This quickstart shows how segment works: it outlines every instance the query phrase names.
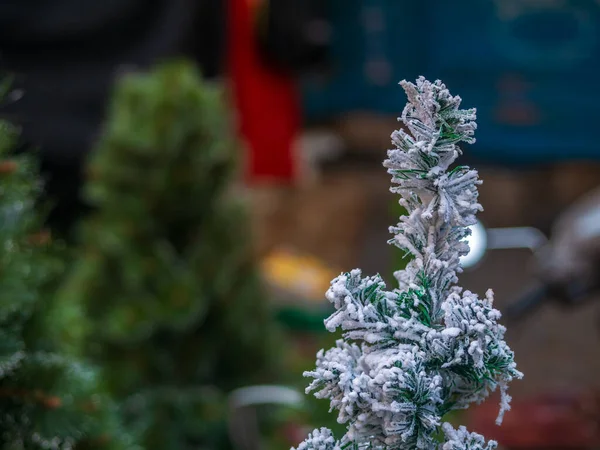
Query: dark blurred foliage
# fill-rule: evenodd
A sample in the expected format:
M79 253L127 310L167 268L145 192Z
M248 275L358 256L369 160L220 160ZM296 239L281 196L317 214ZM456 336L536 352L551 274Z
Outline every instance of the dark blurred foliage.
M47 448L69 448L76 444L78 449L134 449L131 441L121 429L116 407L102 392L97 371L71 351L73 340L63 341L55 333L60 329L68 329L81 318L78 310L53 301L51 294L64 268L63 249L42 228L43 216L35 203L41 191L37 164L30 155L16 155L13 149L17 131L3 121L0 125L0 263L0 437L2 447L17 450Z
M95 210L84 222L73 266L58 296L62 304L83 304L88 313L86 353L103 366L105 383L125 412L128 424L147 449L227 448L226 395L231 389L251 383L276 379L280 372L279 348L282 344L255 266L244 205L233 188L237 150L219 91L203 79L191 64L172 62L146 74L128 74L118 81L110 105L107 124L89 165L89 181L84 192Z

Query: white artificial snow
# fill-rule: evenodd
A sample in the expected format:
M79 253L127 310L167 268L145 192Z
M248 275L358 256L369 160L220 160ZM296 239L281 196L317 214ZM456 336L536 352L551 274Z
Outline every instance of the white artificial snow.
M312 433L310 433L307 439L299 445L298 450L339 450L340 448L336 442L330 430L324 428L319 429L315 429Z
M457 431L448 423L444 423L442 426L443 431L447 441L441 446L441 450L494 450L497 446L497 442L493 441L486 442L483 436L476 433L469 433L463 425Z
M395 131L391 136L396 148L389 151L385 166L397 185L390 190L401 195L400 203L408 212L391 231L395 237L389 241L413 256L405 269L395 273L399 288L389 291L380 276L364 277L358 268L333 280L326 296L336 310L324 323L328 331L342 330L344 339L337 341L335 348L318 352L316 368L304 374L312 380L306 391L329 400L331 409L337 411L339 422L347 424L347 433L337 442L328 429L315 430L297 450L328 449L350 446L355 449L493 450L496 443L486 443L480 435L468 433L462 426L457 431L447 424L442 425L442 416L451 410L467 408L473 402L479 403L498 387L502 391L499 420L509 407L508 382L523 375L517 371L512 352L504 340L505 328L499 324L500 314L493 306L493 293L489 290L483 299L456 286L461 257L469 251L465 240L481 206L477 203L479 178L476 171L461 166L451 167L460 153L458 142L474 143L475 110L459 110L460 98L451 96L442 82L431 83L420 77L415 84L402 81L409 100L401 118L407 130ZM439 443L435 435L442 429L446 442Z

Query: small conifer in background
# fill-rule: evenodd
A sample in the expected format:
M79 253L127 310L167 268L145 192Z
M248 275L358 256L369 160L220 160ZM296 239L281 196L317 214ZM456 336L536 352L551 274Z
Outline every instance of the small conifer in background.
M87 353L103 368L107 388L122 406L128 425L146 449L227 448L226 394L236 387L267 380L277 372L279 339L256 266L249 234L249 221L239 194L234 189L238 154L220 90L205 81L192 65L184 62L168 62L147 73L128 73L115 86L104 132L92 156L85 194L94 211L83 222L75 263L59 295L66 304L84 303L89 323Z

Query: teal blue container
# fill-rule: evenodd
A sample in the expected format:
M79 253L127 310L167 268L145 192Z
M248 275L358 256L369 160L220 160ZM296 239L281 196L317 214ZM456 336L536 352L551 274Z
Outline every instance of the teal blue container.
M462 0L458 2L443 0L329 0L333 34L332 49L332 70L327 76L307 82L304 87L305 109L309 119L329 118L349 111L364 110L385 114L399 115L405 102L404 94L397 84L402 79L414 80L419 74L431 79L442 79L454 93L460 94L466 107L478 107L477 144L468 147L467 155L477 160L494 164L529 165L581 159L600 159L600 149L594 132L600 93L596 85L600 77L600 2L593 0L535 1L529 0Z

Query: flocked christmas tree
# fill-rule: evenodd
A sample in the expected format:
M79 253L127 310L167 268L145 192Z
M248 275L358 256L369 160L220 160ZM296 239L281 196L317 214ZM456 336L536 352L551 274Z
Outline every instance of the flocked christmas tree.
M31 449L69 449L76 445L78 449L103 448L119 449L134 448L126 435L122 433L116 408L101 391L98 372L81 360L71 350L74 340L62 341L60 337L68 335L80 318L76 309L54 302L52 293L57 278L62 274L64 259L61 250L42 229L44 216L40 213L39 196L42 188L34 158L27 154L15 154L13 148L17 134L15 128L4 122L0 122L0 445L2 449L20 450Z
M82 226L81 254L59 296L69 303L85 302L90 320L91 356L105 367L105 379L111 392L122 402L127 421L147 449L227 448L226 395L230 389L261 380L274 371L277 355L272 348L278 341L254 261L248 233L249 224L240 196L232 189L238 155L219 89L204 81L191 65L172 61L147 74L128 74L117 82L103 135L90 162L87 195L94 211Z
M318 353L316 369L304 374L313 379L307 390L319 398L329 399L332 410L338 411L338 421L348 425L346 434L336 441L328 429L317 429L299 446L298 450L347 448L477 450L494 448L497 444L461 427L457 431L443 419L447 413L485 399L491 391L499 388L502 395L498 423L509 406L508 382L523 375L517 371L512 352L504 340L505 328L498 323L501 314L493 307L491 290L482 298L456 285L460 266L459 259L469 251L465 240L481 206L477 202L478 173L464 166L452 166L461 151L457 144L474 142L476 111L459 109L461 98L452 96L440 81L432 83L421 77L416 84L401 82L409 99L401 118L409 133L401 130L391 134L395 149L389 151L385 165L397 186L390 190L401 195L400 203L408 212L392 230L395 236L390 242L412 256L405 270L394 273L400 286L388 292L380 276L362 277L360 269L344 274L332 281L327 297L337 310L324 322L330 331L340 328L345 332L334 348Z

